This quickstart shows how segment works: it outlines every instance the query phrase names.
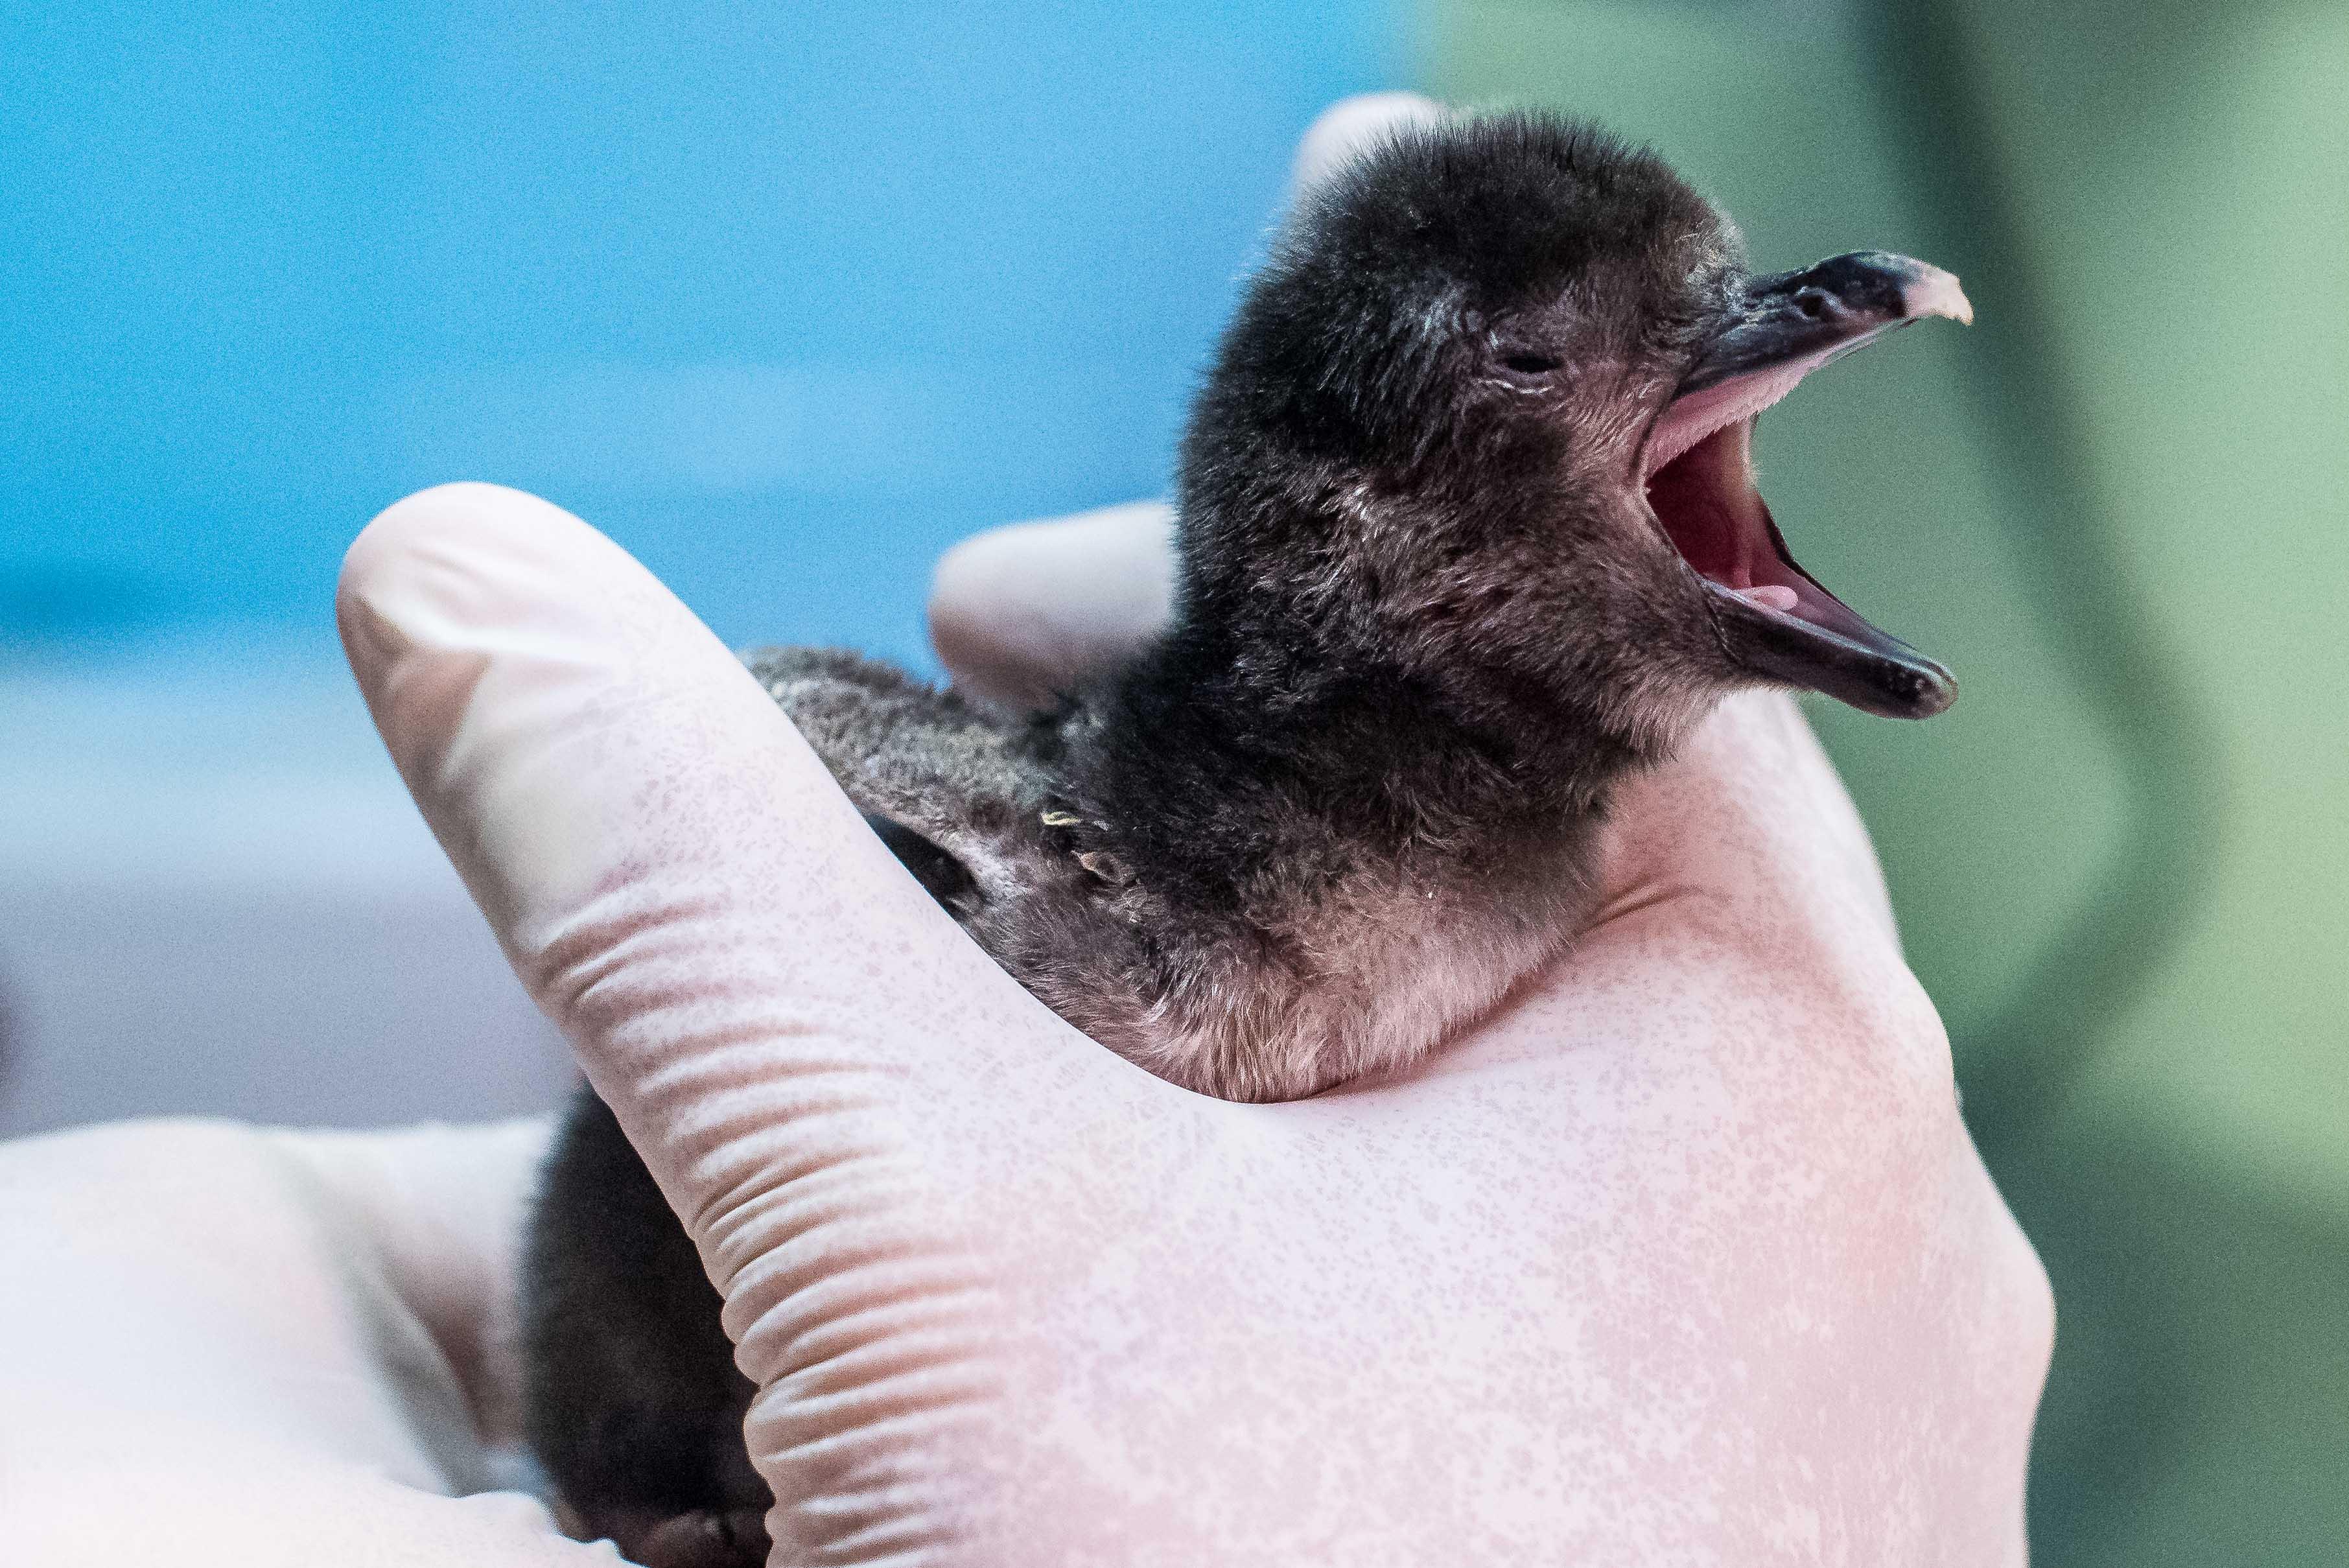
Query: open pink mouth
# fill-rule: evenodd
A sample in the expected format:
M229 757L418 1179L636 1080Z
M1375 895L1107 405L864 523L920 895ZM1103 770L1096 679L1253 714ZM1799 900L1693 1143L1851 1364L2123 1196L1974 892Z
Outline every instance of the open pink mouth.
M1938 711L1955 697L1955 686L1947 670L1854 612L1795 562L1755 483L1750 450L1754 419L1814 370L1906 322L1930 315L1971 319L1971 308L1949 275L1912 263L1920 276L1904 290L1899 313L1852 323L1852 330L1774 362L1754 363L1674 399L1651 434L1643 458L1646 498L1663 534L1709 590L1716 619L1733 655L1767 678L1821 691L1870 711L1917 718Z
M1774 521L1754 482L1750 451L1754 419L1749 415L1721 427L1665 464L1647 483L1649 502L1663 529L1688 565L1705 579L1770 610L1816 619L1830 599L1781 553Z
M1765 614L1796 619L1842 637L1887 638L1806 573L1792 558L1755 483L1750 453L1754 415L1747 412L1702 437L1680 455L1664 463L1648 481L1647 496L1661 526L1687 564L1703 579Z

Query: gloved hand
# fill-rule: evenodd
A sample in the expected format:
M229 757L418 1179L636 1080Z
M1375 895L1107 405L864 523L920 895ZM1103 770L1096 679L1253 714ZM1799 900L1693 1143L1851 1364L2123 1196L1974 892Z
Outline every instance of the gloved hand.
M1740 1561L2020 1562L2023 1461L2051 1327L2044 1282L1965 1137L1941 1030L1903 963L1865 834L1799 716L1779 697L1738 699L1622 800L1606 857L1607 909L1560 965L1405 1080L1276 1106L1229 1106L1169 1088L1082 1039L1007 980L898 869L749 675L660 587L600 535L529 496L468 485L425 493L380 517L351 552L341 601L352 662L401 772L540 1003L562 1024L699 1241L760 1397L749 1440L779 1496L776 1562L1176 1564ZM584 1559L526 1500L440 1495L495 1482L484 1445L511 1436L514 1373L503 1338L520 1209L542 1127L306 1137L217 1126L149 1124L34 1139L4 1151L0 1508L14 1562L520 1563ZM1099 605L1151 603L1148 516L993 535L948 558L936 608L944 640L1001 691L1041 681ZM1064 586L989 621L1002 582Z
M748 1436L778 1495L775 1562L1148 1564L1767 1562L2020 1563L2023 1456L2051 1331L2044 1281L1958 1120L1942 1031L1903 963L1866 836L1814 741L1783 698L1738 699L1620 802L1605 856L1606 908L1564 961L1407 1079L1273 1107L1223 1105L1166 1087L1078 1036L1005 979L895 866L746 672L642 569L583 524L525 495L471 485L414 496L379 518L350 553L341 602L352 661L394 758L535 997L564 1029L701 1246L760 1398ZM0 1148L0 1532L9 1563L549 1564L611 1556L560 1538L539 1505L493 1487L515 1404L508 1317L519 1219L544 1126L336 1136L153 1123L93 1129ZM1164 520L1131 515L989 535L948 557L933 612L943 651L977 685L1032 692L1134 635L1164 602Z

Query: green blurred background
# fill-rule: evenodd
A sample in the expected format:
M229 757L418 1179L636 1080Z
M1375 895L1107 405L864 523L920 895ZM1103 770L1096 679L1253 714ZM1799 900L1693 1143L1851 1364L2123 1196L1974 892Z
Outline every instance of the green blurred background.
M1857 605L1956 668L1964 698L1931 725L1890 727L1821 704L1813 711L1875 831L1914 962L1950 1024L1975 1137L2054 1277L2061 1325L2032 1475L2032 1542L2043 1565L2349 1563L2349 1087L2339 993L2349 927L2349 658L2339 631L2349 599L2349 8L2337 1L2211 5L2106 0L1940 0L1879 12L1807 4L1609 4L1439 0L1426 21L1426 86L1448 100L1556 104L1653 142L1742 221L1759 263L1779 268L1862 245L1913 252L1959 270L1979 310L1973 331L1923 330L1837 369L1766 418L1759 441L1766 493L1806 563Z

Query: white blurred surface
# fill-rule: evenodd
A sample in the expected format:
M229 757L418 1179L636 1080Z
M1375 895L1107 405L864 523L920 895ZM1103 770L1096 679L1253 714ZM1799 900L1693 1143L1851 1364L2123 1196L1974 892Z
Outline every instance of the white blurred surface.
M485 1119L554 1104L573 1078L568 1053L525 998L385 758L349 678L329 647L216 639L201 648L160 644L98 661L0 664L0 993L11 1015L9 1055L0 1066L0 1136L132 1115L208 1114L304 1125L377 1126L431 1118Z

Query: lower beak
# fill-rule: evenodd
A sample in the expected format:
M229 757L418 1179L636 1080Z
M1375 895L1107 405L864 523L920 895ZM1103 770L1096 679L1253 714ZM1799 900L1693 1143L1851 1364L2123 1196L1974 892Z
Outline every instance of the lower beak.
M1955 682L1945 668L1858 616L1795 563L1753 482L1749 444L1753 418L1817 368L1923 316L1941 316L1970 323L1972 311L1954 276L1928 264L1883 252L1840 255L1804 270L1751 280L1731 322L1709 344L1649 439L1647 493L1658 521L1708 590L1723 644L1733 659L1769 680L1812 689L1882 716L1920 718L1939 712L1955 699Z

